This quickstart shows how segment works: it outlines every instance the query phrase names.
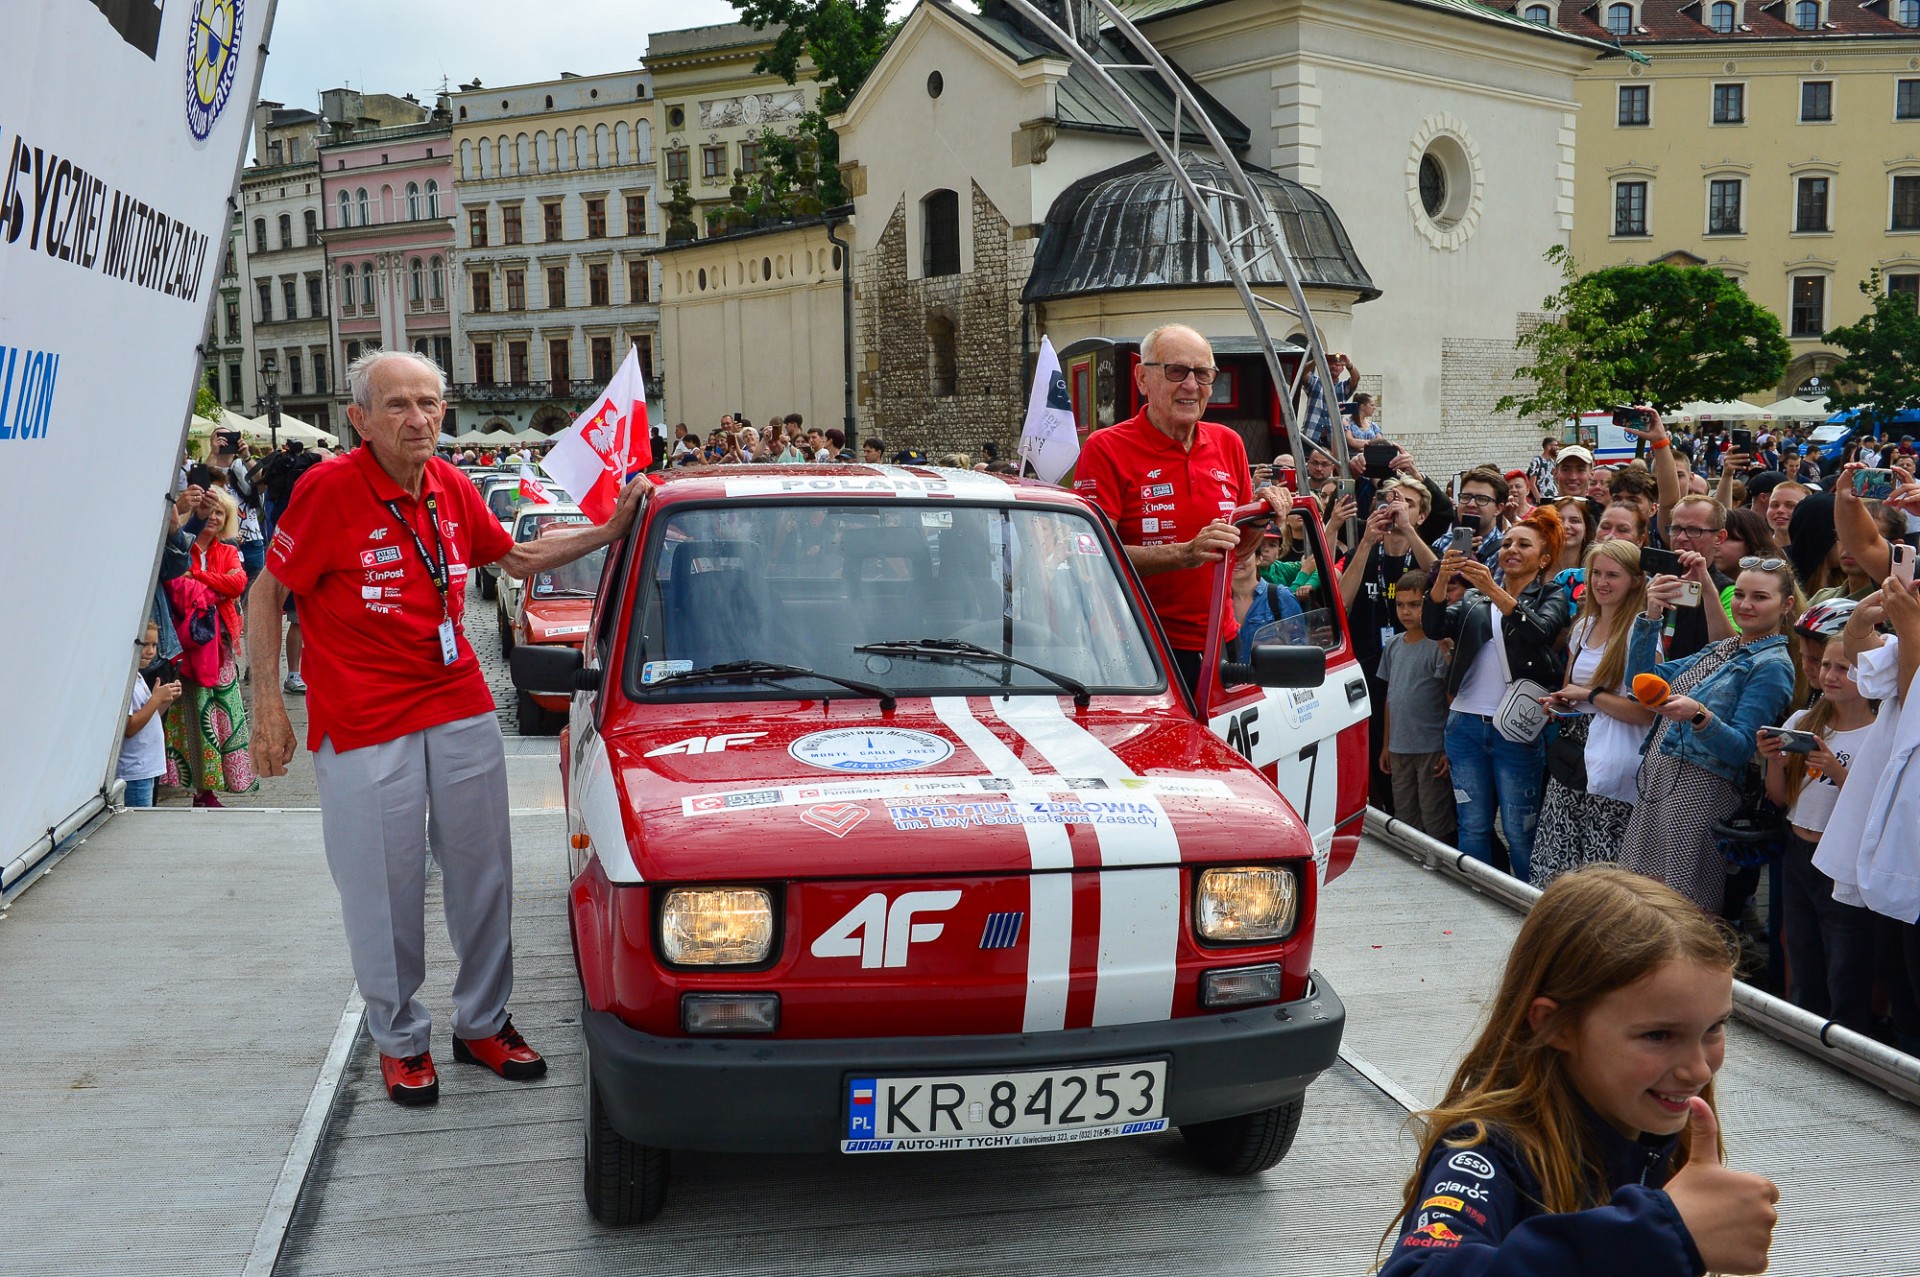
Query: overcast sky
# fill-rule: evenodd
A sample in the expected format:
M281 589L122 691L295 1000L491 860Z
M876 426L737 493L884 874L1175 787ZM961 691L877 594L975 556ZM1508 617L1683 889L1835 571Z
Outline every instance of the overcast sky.
M638 67L650 32L736 21L737 13L725 0L496 0L278 0L261 96L290 106L315 109L320 90L346 85L364 92L412 93L430 105L444 78L452 89L477 77L490 87L555 78L562 72L596 74Z

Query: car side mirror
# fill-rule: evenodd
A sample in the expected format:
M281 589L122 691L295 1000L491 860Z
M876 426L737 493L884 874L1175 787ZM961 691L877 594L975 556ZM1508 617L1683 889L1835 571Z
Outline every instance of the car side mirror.
M1250 684L1262 687L1291 688L1309 688L1321 686L1326 676L1326 651L1318 646L1263 643L1254 645L1249 662L1221 662L1220 673L1222 684L1229 686Z
M510 658L511 681L517 689L531 693L570 695L577 689L579 677L585 674L581 650L572 646L540 644L517 644ZM592 671L596 688L598 670Z

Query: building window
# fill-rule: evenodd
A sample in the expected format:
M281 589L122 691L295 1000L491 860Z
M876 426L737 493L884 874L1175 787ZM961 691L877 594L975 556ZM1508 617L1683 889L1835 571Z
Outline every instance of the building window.
M1920 27L1920 0L1898 0L1896 8L1896 20L1900 25L1911 28Z
M1795 225L1796 233L1825 233L1831 230L1829 219L1829 203L1830 181L1828 177L1801 177L1797 182Z
M318 239L317 214L314 209L308 209L303 212L304 230L304 244L311 245Z
M1624 36L1632 32L1633 24L1633 8L1631 4L1623 3L1617 3L1607 6L1605 26L1608 33L1617 37Z
M502 205L503 235L503 244L516 245L522 243L522 206L516 203Z
M322 282L318 274L311 274L306 277L306 287L308 298L308 309L311 317L321 317L324 313Z
M225 334L227 342L236 342L240 340L240 307L238 301L228 300L225 304Z
M1827 122L1833 120L1832 95L1832 81L1808 81L1801 84L1800 121L1805 122Z
M565 397L568 393L568 384L571 378L570 371L570 349L568 339L551 339L548 344L548 364L549 378L552 383L552 394L558 397Z
M374 269L371 262L362 263L360 274L362 309L370 314L375 311L375 284Z
M445 299L444 266L442 259L435 255L429 262L429 281L431 302L435 309L443 308Z
M1810 31L1818 29L1820 22L1820 5L1817 0L1797 0L1793 9L1793 23L1799 30Z
M420 189L418 184L410 181L405 186L405 204L407 219L411 221L420 219L421 215Z
M229 405L236 406L243 402L243 392L242 371L239 364L228 364L227 369L227 401Z
M469 239L471 247L483 247L488 245L488 226L486 210L482 208L469 209Z
M640 304L649 300L648 266L645 261L628 261L628 304Z
M1902 79L1897 82L1895 118L1903 120L1920 119L1920 79Z
M689 182L689 153L684 147L665 150L665 168L666 180L669 184Z
M1621 126L1646 126L1650 124L1650 98L1651 86L1646 84L1620 85L1618 92L1617 124Z
M472 309L477 313L492 311L490 275L484 271L471 274Z
M717 145L706 145L701 147L703 178L709 181L726 177L726 163L727 149L724 143Z
M362 352L362 344L357 340L345 342L345 362L350 365L357 360Z
M1920 306L1920 274L1912 273L1889 274L1886 279L1888 293L1892 296L1906 298L1910 304Z
M255 282L259 306L256 322L261 323L267 323L272 322L272 289L270 280L260 280Z
M326 394L329 390L326 356L322 350L314 349L311 355L314 383L315 394Z
M595 383L603 386L611 380L613 375L612 342L611 337L592 337L590 341L591 376Z
M556 202L543 204L543 237L548 242L557 242L563 240L563 215L561 203Z
M587 266L587 277L589 288L588 306L604 307L610 304L609 270L606 263L592 263Z
M1712 31L1722 34L1729 34L1735 29L1736 6L1727 0L1720 0L1710 6L1708 25Z
M589 239L604 239L607 233L606 212L606 200L602 198L586 198L585 205L587 229L586 234Z
M256 218L253 223L254 239L254 252L259 253L264 253L268 251L267 226L264 218Z
M288 352L285 357L286 369L289 382L289 394L294 395L303 395L302 356L297 352Z
M1526 20L1542 26L1552 26L1551 11L1546 5L1531 5L1526 8L1524 16Z
M961 268L959 242L958 197L953 190L937 190L927 195L922 202L923 236L923 275L930 277L959 274Z
M282 213L278 218L278 236L280 249L285 250L294 248L291 215Z
M951 398L957 393L957 359L954 323L944 316L935 316L929 320L927 329L931 360L931 392L935 398Z
M438 218L440 214L439 188L436 180L430 178L426 184L427 217Z
M351 209L350 196L344 189L338 193L337 202L337 223L339 227L345 228L351 225Z
M474 347L474 374L476 383L483 386L494 385L495 375L493 346L488 343L476 343Z
M507 342L508 364L508 380L511 385L525 385L528 379L528 360L527 343L521 339Z
M418 257L412 257L409 263L409 300L412 307L417 310L424 306L425 294L425 269L423 261Z
M755 174L759 172L761 163L761 144L756 141L743 141L740 145L740 170L746 174Z
M355 269L352 263L345 263L341 269L341 287L340 298L342 313L352 316L356 311L356 284Z
M525 274L523 270L509 269L505 273L507 310L512 311L520 311L526 309L525 287Z
M1648 182L1644 181L1622 181L1615 185L1614 236L1643 236L1648 234L1647 213Z
M626 224L626 234L630 236L638 236L646 234L646 215L647 197L643 194L625 196Z
M1743 183L1741 179L1715 179L1710 182L1707 235L1732 235L1741 233L1741 200Z
M652 379L653 339L651 335L637 334L631 338L643 380Z
M1899 231L1920 230L1920 176L1895 176L1892 180L1892 210L1890 229Z
M566 270L564 266L549 266L546 271L546 299L548 308L562 308L566 306Z
M297 317L298 303L298 280L289 278L282 281L282 295L284 306L284 317L290 321Z
M1717 124L1744 124L1744 84L1715 84L1712 93L1712 123Z
M358 224L362 226L371 225L370 212L370 204L368 192L365 188L358 188L355 197L357 206Z
M1824 332L1825 276L1798 276L1791 280L1791 337L1820 338Z

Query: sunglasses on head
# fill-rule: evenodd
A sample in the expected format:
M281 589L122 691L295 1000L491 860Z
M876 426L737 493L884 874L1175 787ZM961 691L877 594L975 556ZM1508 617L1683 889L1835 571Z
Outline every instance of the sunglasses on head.
M1777 571L1787 566L1787 561L1781 558L1752 556L1740 558L1738 566L1743 570Z

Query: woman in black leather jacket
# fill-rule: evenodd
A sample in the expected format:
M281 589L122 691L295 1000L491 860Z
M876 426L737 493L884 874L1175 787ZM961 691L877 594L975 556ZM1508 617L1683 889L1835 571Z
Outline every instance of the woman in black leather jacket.
M1570 619L1570 597L1551 575L1563 540L1558 511L1541 506L1506 532L1498 558L1504 581L1495 581L1489 567L1451 549L1440 564L1424 609L1425 632L1437 639L1453 639L1455 647L1446 689L1453 702L1444 740L1457 803L1459 849L1490 863L1493 817L1497 806L1509 851L1512 876L1527 882L1545 769L1545 738L1524 746L1507 740L1496 731L1491 720L1512 681L1529 678L1551 689L1561 683L1560 638ZM1447 584L1457 573L1470 586L1466 596L1450 607L1443 602ZM1505 667L1491 642L1497 617L1506 657Z

